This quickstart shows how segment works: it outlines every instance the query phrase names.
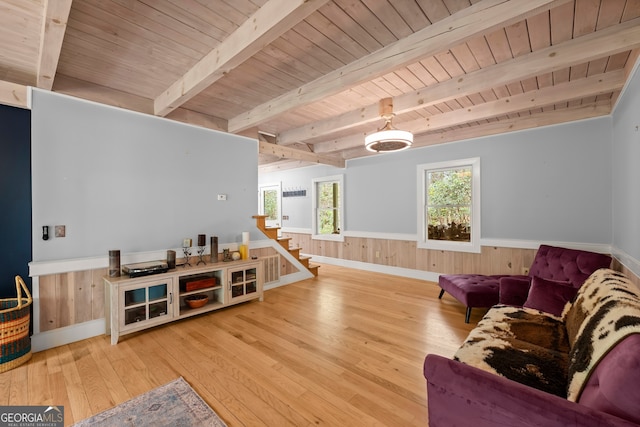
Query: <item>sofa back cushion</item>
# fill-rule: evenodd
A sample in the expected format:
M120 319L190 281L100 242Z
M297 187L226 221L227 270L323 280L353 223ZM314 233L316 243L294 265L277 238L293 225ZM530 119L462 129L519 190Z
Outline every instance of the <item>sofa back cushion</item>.
M537 276L546 279L569 282L578 289L590 275L595 271L601 268L608 268L611 263L611 258L609 255L580 250L569 249L565 248L545 245L540 245L530 269L529 274L532 277Z
M604 356L626 337L633 334L640 334L640 290L621 273L608 269L600 269L591 275L578 291L574 303L566 308L563 314L570 349L568 367L568 389L567 398L574 402L578 401L585 385L590 376Z

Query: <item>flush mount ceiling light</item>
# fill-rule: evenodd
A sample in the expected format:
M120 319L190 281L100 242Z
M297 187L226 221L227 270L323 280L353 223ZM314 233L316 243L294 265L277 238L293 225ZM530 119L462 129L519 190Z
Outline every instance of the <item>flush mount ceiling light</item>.
M385 125L376 132L365 137L365 146L368 151L375 152L391 152L400 151L409 148L413 142L413 133L406 131L398 130L393 127L391 122L394 115L393 110L392 98L386 98L381 100L379 105L381 117L385 120Z

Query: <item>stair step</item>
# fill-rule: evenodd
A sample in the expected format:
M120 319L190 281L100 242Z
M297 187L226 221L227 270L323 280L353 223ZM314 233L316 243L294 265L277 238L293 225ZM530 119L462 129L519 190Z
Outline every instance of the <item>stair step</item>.
M317 277L318 275L318 270L320 266L321 265L314 264L307 267L310 272L315 276Z
M312 257L306 256L299 256L299 260L305 267L309 268L309 262L311 258Z
M272 239L277 240L278 238L278 232L279 228L275 227L271 228L266 228L262 230L266 236Z
M284 248L288 250L290 245L290 240L292 240L292 238L290 237L281 237L276 240L281 244L281 246Z
M287 248L287 249L294 257L299 258L299 255L301 248L297 247L298 248Z
M257 226L259 229L263 229L266 228L266 220L267 216L265 215L253 215L252 217L257 220L256 221Z

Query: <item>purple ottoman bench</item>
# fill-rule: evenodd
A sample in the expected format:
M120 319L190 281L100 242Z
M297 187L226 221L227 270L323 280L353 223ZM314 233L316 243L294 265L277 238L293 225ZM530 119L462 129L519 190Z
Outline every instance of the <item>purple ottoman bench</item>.
M477 307L491 307L499 303L500 278L510 277L506 275L490 275L468 274L455 274L451 275L443 275L439 276L439 286L442 288L439 295L440 300L446 291L457 300L466 306L465 323L469 323L472 308ZM528 276L521 276L520 277L525 278Z
M496 275L462 274L440 275L438 283L441 288L439 299L443 296L445 291L466 306L465 323L469 323L471 309L475 307L491 307L499 303L517 306L522 306L527 298L531 281L534 276L571 285L578 289L592 273L601 268L608 268L611 263L611 257L605 254L545 245L540 245L527 276L521 275Z

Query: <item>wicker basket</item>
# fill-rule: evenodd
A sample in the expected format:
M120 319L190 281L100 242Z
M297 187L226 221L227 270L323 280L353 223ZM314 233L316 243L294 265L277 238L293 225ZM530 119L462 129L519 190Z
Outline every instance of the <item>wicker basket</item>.
M17 298L0 299L0 372L4 372L19 366L28 361L31 357L31 339L29 334L30 324L30 307L32 303L32 297L26 285L20 276L15 276ZM27 296L23 297L23 292Z

